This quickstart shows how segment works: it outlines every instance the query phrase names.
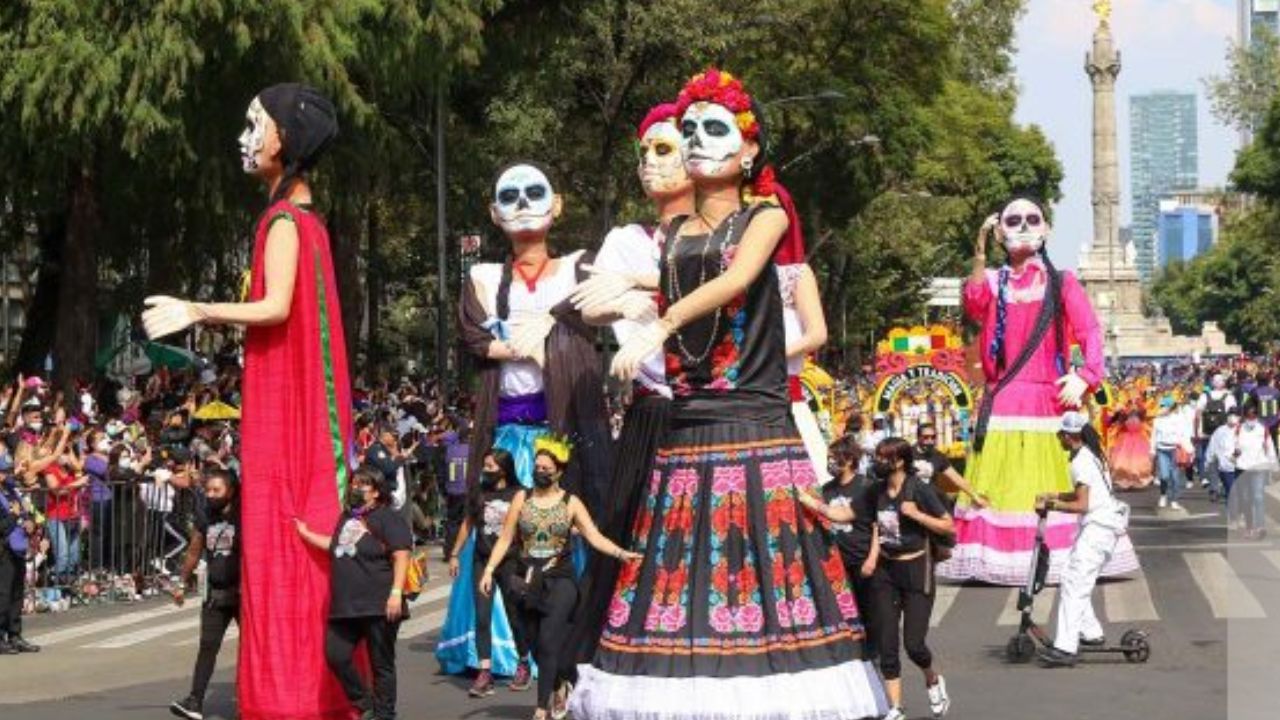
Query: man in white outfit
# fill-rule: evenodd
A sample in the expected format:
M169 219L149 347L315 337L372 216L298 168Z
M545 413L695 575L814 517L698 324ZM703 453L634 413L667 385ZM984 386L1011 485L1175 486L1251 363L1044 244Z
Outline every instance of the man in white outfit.
M1100 572L1113 553L1119 538L1127 530L1129 507L1114 497L1110 474L1103 461L1097 434L1089 424L1088 416L1071 410L1063 415L1058 436L1063 447L1070 455L1070 474L1074 490L1068 493L1041 495L1037 503L1053 511L1081 514L1080 526L1061 579L1054 646L1040 653L1041 661L1047 667L1068 667L1077 663L1079 646L1083 644L1094 646L1105 644L1104 633L1091 604L1091 596Z

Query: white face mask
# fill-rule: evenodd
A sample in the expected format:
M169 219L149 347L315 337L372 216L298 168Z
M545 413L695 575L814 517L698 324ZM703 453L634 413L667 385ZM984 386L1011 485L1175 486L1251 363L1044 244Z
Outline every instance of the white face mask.
M96 452L105 454L109 452L111 448L111 443L108 439L99 440L95 447Z
M730 161L742 151L744 139L734 114L723 106L704 102L692 104L687 110L681 120L682 148L688 173L695 178L710 178L723 177L731 172Z
M543 172L531 165L518 165L504 171L495 185L495 200L492 207L499 225L507 234L518 234L542 232L548 229L554 219L555 196L550 183Z
M257 157L264 147L268 116L259 99L255 97L250 104L246 113L246 127L239 137L239 144L243 170L247 173L255 173L260 169Z
M1026 200L1016 200L1008 205L1001 213L1000 218L1006 249L1011 252L1023 251L1038 252L1043 246L1048 236L1050 228L1041 209L1035 204Z
M1235 416L1230 416L1227 422L1230 427L1237 427L1240 423L1240 418Z
M673 194L691 188L691 182L684 165L682 150L683 140L679 129L671 122L658 122L651 126L640 141L640 145L643 155L639 167L639 176L645 193L650 196Z
M123 456L119 459L118 464L120 468L125 470L129 470L133 469L133 459L127 456Z

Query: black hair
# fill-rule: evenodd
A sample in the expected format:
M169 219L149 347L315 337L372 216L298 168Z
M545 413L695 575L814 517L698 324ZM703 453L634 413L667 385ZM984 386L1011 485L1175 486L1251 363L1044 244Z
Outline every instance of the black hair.
M562 462L549 451L544 449L536 452L534 457L541 456L545 456L552 460L558 471L563 472L568 465L568 461Z
M850 464L856 468L863 455L863 450L860 444L852 434L846 434L834 441L829 448L829 454L840 465Z
M914 447L906 440L900 437L887 437L877 445L875 452L877 457L883 455L892 461L903 460L905 472L910 475L916 472L914 465L915 453Z
M393 500L394 488L392 482L380 468L366 462L361 464L354 472L351 481L353 485L357 483L370 485L378 491L377 504L383 506L390 504Z
M231 495L236 497L239 492L239 483L238 476L233 470L216 467L207 467L202 473L205 484L210 480L219 480L226 484Z
M553 191L558 186L556 177L552 171L545 165L539 162L525 159L518 159L509 162L501 166L499 170L494 174L489 184L490 193L496 186L498 181L503 174L515 167L525 165L535 168L545 176L550 184Z
M503 478L509 487L519 483L515 462L513 455L505 449L494 447L485 455L493 457ZM471 520L473 527L477 527L482 520L483 506L483 491L479 476L468 487L466 514Z

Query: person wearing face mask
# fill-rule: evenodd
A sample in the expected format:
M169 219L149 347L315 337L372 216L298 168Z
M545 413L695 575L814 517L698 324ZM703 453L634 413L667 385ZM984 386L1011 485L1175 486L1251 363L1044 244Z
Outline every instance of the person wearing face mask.
M641 558L638 554L624 550L599 532L584 503L560 485L571 456L571 449L565 440L548 436L537 440L533 489L516 493L505 518L501 532L481 575L479 588L482 593L492 594L495 583L494 577L512 544L518 540L520 549L520 575L513 590L522 609L523 625L533 649L538 668L536 720L565 717L567 699L575 679L574 666L561 663L569 636L569 626L579 595L571 557L571 534L575 528L591 547L622 562L633 563Z
M607 492L604 485L611 476L611 446L602 390L604 385L595 348L596 331L587 325L569 298L576 284L588 277L591 254L579 251L555 258L549 234L563 207L547 170L531 162L517 162L506 166L497 174L489 216L510 242L510 256L503 262L473 264L459 302L459 326L463 344L477 364L479 384L466 478L468 487L477 481L486 451L497 446L515 457L518 483L532 487L533 441L549 432L573 438L582 448L569 469L565 484L578 492L597 515Z
M1229 528L1237 528L1240 517L1239 493L1233 491L1238 473L1236 465L1237 433L1241 417L1236 409L1227 413L1226 421L1216 429L1210 439L1207 451L1207 462L1214 470L1217 478L1219 495L1224 499L1224 510Z
M1046 248L1051 229L1043 205L1019 197L982 223L975 246L972 271L962 290L966 315L981 326L979 344L986 387L976 421L970 457L966 465L966 479L989 504L984 509L965 496L955 505L956 545L952 558L938 566L938 575L956 581L975 580L1001 585L1019 586L1026 583L1038 520L1033 503L1041 493L1071 491L1069 468L1056 437L1059 417L1067 409L1079 407L1091 388L1098 387L1104 376L1102 327L1075 273L1056 269ZM1048 582L1056 583L1067 558L1076 524L1067 514L1051 514L1047 521L1050 558ZM1138 558L1126 536L1102 573L1108 576L1135 571ZM993 233L1006 254L1005 262L997 268L987 268L987 244ZM1073 363L1071 345L1078 344L1083 362Z
M179 574L179 582L173 592L174 603L180 607L185 603L185 590L200 560L205 559L207 569L200 616L199 648L188 697L171 704L170 709L174 715L189 720L202 720L205 695L215 667L217 656L231 622L238 621L240 608L241 549L240 514L238 500L238 481L230 471L216 469L204 472L205 510L196 515L191 531L188 548Z
M1236 492L1240 495L1239 506L1245 521L1245 536L1252 540L1262 540L1266 535L1265 488L1270 475L1278 470L1276 448L1268 429L1259 416L1258 402L1246 401L1244 409L1243 418L1235 433L1234 465L1239 472Z
M113 492L108 480L109 458L112 444L102 429L93 429L86 437L86 454L83 461L83 468L89 479L88 493L90 526L88 555L89 569L114 569L116 565L113 541L114 524L112 520L113 502Z
M955 468L951 460L937 449L938 435L937 427L931 423L926 422L919 425L917 431L916 465L917 475L921 480L933 484L940 498L947 502L948 494L959 493L964 495L975 508L985 508L989 506L987 499L975 491Z
M876 622L870 614L872 607L871 582L875 567L871 554L875 510L873 502L874 479L859 471L863 454L861 446L853 435L845 435L830 446L828 470L834 480L822 487L822 503L831 508L846 508L853 514L847 520L833 520L830 530L839 551L868 631L868 653L874 656L876 652L875 645ZM810 495L801 495L801 501L811 506ZM822 508L816 508L819 512L831 518Z
M332 560L325 656L330 671L337 677L351 705L360 713L360 720L393 720L396 716L396 640L401 622L409 617L403 593L413 539L407 521L391 507L393 486L380 469L366 463L355 471L348 490L346 510L341 514L332 536L312 530L301 517L294 520L299 537L314 548L327 551ZM367 645L373 677L372 687L368 687L353 663L355 648L362 643Z
M1079 516L1079 531L1074 541L1060 587L1055 639L1053 645L1040 653L1041 662L1048 667L1069 667L1077 664L1079 645L1101 646L1106 644L1103 629L1092 607L1091 596L1099 575L1108 558L1127 531L1130 508L1115 497L1109 470L1104 462L1100 439L1083 412L1069 411L1063 415L1058 435L1062 448L1069 455L1073 490L1067 493L1045 494L1037 498L1037 507Z
M1177 410L1177 404L1173 397L1166 395L1159 400L1159 415L1154 419L1151 440L1151 450L1161 491L1157 507L1180 511L1184 509L1179 502L1183 486L1183 471L1176 458L1180 451L1185 452L1191 441L1187 425Z
M341 308L328 233L314 204L309 174L338 135L337 110L318 89L297 83L281 83L262 90L250 101L239 140L243 170L264 184L269 205L256 219L247 302L199 303L163 296L147 298L142 322L150 339L181 332L198 323L246 326L242 382L241 500L245 533L241 652L237 670L238 710L243 720L327 720L347 706L342 689L323 663L325 598L330 566L324 554L311 552L291 534L279 532L279 518L297 516L317 525L331 523L347 490L352 404Z
M871 617L876 625L875 638L890 708L884 720L904 720L900 674L899 636L912 662L923 671L933 718L940 718L948 712L951 704L944 677L936 671L934 656L926 641L936 586L930 544L954 532L953 520L935 490L917 477L914 448L903 438L889 438L878 444L872 466L877 482L872 490L868 510L874 513L871 548L864 574L870 577ZM834 522L850 522L856 518L856 509L817 502L811 495L801 494L801 502Z
M468 692L473 697L486 697L494 693L494 674L513 676L508 686L513 692L528 689L531 677L527 641L511 580L515 575L516 554L514 546L499 560L493 577L502 592L502 604L494 604L492 595L480 591L481 569L488 564L514 498L522 487L517 483L514 459L506 450L496 449L486 455L479 482L468 490L465 514L449 557L450 576L454 578L448 612L434 653L444 673L458 674L473 666L478 672Z
M1203 482L1210 488L1211 497L1215 499L1220 496L1224 498L1228 497L1219 472L1215 472L1216 467L1209 449L1214 435L1225 424L1231 412L1237 409L1235 398L1226 385L1226 377L1219 372L1210 377L1210 389L1201 395L1197 403L1198 432L1197 437L1197 456L1205 470Z

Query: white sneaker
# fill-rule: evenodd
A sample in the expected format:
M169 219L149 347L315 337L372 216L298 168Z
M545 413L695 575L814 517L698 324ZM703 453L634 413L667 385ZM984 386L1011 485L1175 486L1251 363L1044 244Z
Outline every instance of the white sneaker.
M1204 488L1208 488L1210 484L1209 480L1204 478L1201 482L1201 487Z
M927 688L931 712L934 719L942 718L948 712L950 705L950 699L946 689L946 685L944 677L939 675L935 684Z
M1158 502L1158 508L1162 509L1168 507L1168 500L1166 496L1160 495Z
M1184 509L1178 502L1174 501L1174 502L1170 503L1170 509L1178 511L1183 511Z
M892 707L884 717L882 720L906 720L906 715L900 707Z

